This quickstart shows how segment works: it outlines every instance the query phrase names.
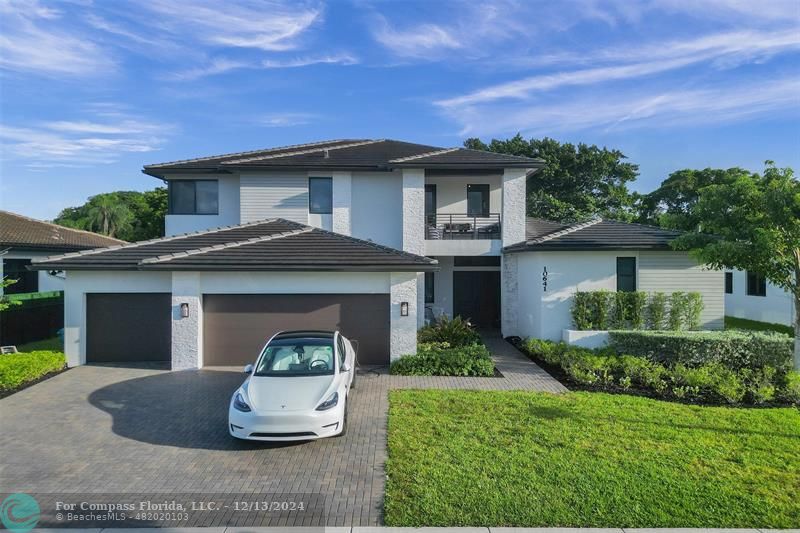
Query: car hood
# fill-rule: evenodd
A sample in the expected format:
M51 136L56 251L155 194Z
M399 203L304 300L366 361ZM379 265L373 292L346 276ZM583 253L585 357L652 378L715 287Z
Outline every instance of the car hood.
M246 391L251 408L258 412L273 411L286 411L313 410L330 394L328 390L336 390L332 386L336 377L331 375L323 376L281 377L265 376L252 376L246 385Z

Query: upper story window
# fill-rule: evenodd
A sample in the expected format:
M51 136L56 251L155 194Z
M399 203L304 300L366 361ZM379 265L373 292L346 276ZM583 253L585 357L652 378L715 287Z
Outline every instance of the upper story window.
M488 216L490 211L490 189L488 184L480 184L476 185L470 184L467 187L467 211L469 216Z
M747 273L746 294L753 296L759 296L766 297L766 279L762 276L756 273L748 271Z
M218 180L170 180L168 184L169 194L169 214L212 215L218 214Z
M726 294L733 294L733 272L725 272L724 279L724 289Z
M636 257L617 257L616 273L617 285L617 291L626 292L632 292L636 291Z
M332 214L332 178L316 177L311 177L309 180L309 213L314 214Z

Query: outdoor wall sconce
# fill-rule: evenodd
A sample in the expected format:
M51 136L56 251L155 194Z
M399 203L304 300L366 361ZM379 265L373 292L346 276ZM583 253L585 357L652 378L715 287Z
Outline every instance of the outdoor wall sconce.
M187 303L181 303L180 306L180 316L183 318L187 318L189 315L189 304Z
M408 302L401 302L400 307L400 312L401 316L405 317L409 315L409 306Z

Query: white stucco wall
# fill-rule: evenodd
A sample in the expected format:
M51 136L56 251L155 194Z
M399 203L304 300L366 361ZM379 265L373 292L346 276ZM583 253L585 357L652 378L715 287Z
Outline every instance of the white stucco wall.
M217 179L219 184L218 195L218 215L166 215L165 220L165 235L167 236L193 232L212 228L240 224L240 181L238 175L183 175L171 179Z
M521 242L525 240L526 211L526 175L529 169L505 169L502 178L502 202L501 206L502 222L502 246L506 247Z
M425 174L423 169L403 169L402 174L402 211L403 243L402 250L414 254L425 255L424 204L424 194ZM417 308L424 309L424 278L423 274L417 274ZM424 323L424 313L419 313L417 317L417 327L422 327Z
M68 272L66 276L64 312L64 344L67 363L70 367L85 363L86 357L86 293L137 293L141 292L164 293L170 293L172 289L172 275L168 272Z
M794 304L790 294L778 287L768 282L766 284L766 296L754 296L746 294L746 271L733 270L733 294L725 294L725 310L727 315L747 319L793 326L795 314Z
M351 207L352 203L352 174L348 172L337 171L332 173L332 201L333 205L332 222L332 231L346 235L352 235L352 211Z
M392 361L403 355L416 353L417 341L416 337L418 325L417 315L422 313L422 308L418 307L417 289L418 291L417 275L413 273L393 273L390 278L391 288L390 296L391 320L390 347L390 357ZM409 311L408 316L401 316L401 305L404 301L408 303Z
M338 273L334 272L302 273L217 272L213 273L171 272L68 272L65 295L65 349L69 366L75 366L86 362L86 293L118 293L163 292L172 294L172 365L174 370L202 367L203 361L203 325L202 294L330 294L345 293L368 294L389 294L391 302L390 320L391 326L391 358L416 352L417 295L415 273L392 273L376 272ZM409 302L409 317L400 317L400 304L403 300ZM189 317L180 317L181 303L189 303Z
M562 339L562 330L572 327L571 315L572 295L577 291L616 290L616 257L637 257L637 272L638 290L670 293L677 291L700 291L707 306L701 318L705 329L717 329L722 327L722 318L724 311L718 303L722 298L722 287L719 273L706 270L696 264L687 262L685 254L678 252L653 252L615 251L585 252L531 252L512 254L517 256L517 277L518 299L517 336L544 338L557 341ZM547 290L543 288L542 277L545 266L547 270ZM652 254L665 254L660 257Z
M352 236L398 249L403 249L403 213L402 209L403 185L402 173L398 172L353 172L352 177L351 212Z
M429 176L425 178L425 184L431 184L436 185L436 193L437 213L444 213L467 214L467 188L469 184L477 185L488 184L490 189L490 200L489 213L500 213L502 202L502 175L460 176L455 174L451 176Z
M47 271L39 271L37 276L38 278L38 292L63 291L65 286L65 277L63 273L59 273L52 275ZM59 255L58 252L20 251L11 250L0 255L0 279L2 279L5 271L3 263L3 259L32 259L50 256L51 255ZM0 287L0 296L4 293L2 287Z

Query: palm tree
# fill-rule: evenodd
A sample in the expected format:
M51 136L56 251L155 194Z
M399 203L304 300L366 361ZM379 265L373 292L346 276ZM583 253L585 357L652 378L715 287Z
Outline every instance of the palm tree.
M115 237L120 233L130 228L133 215L126 205L120 202L111 195L98 195L91 199L89 209L87 210L89 229L111 237Z

